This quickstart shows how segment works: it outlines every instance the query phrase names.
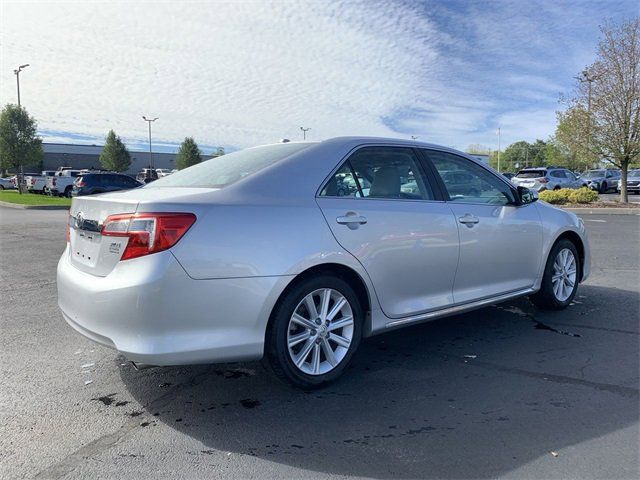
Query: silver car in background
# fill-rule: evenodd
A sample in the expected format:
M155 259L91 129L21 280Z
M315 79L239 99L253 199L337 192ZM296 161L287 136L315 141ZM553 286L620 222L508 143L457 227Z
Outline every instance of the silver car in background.
M627 174L627 179L626 184L628 193L640 194L640 169L636 169L632 170L629 170ZM621 178L618 182L617 190L620 191L622 184Z
M568 169L553 167L531 167L519 171L511 180L516 186L522 186L526 188L540 192L547 190L558 190L563 188L576 189L586 186L585 182Z
M505 177L465 154L448 148L411 141L346 136L316 143L283 143L252 148L215 158L158 180L136 190L73 199L69 218L67 246L57 266L58 303L67 322L86 337L118 350L135 363L167 365L265 359L277 375L302 388L318 387L340 376L364 337L526 295L542 308L566 308L590 270L589 246L582 221L575 215L538 201L536 192L511 184Z

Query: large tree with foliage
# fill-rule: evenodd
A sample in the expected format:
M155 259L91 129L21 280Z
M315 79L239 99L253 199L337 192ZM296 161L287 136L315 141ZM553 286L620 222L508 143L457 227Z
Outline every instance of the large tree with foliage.
M110 130L107 135L105 144L99 158L100 163L103 169L118 172L123 172L129 169L131 162L131 157L129 152L119 136L117 136L113 130Z
M191 137L186 137L182 143L177 154L176 161L176 167L180 170L201 162L201 152L195 140Z
M29 115L25 108L10 104L6 104L0 115L0 159L3 172L11 168L19 173L24 166L36 166L40 169L43 155L42 139L37 136L37 123L34 118ZM21 178L18 184L20 193L22 193L22 183Z
M568 145L579 146L590 155L607 160L622 170L621 199L624 203L628 201L626 186L627 172L629 165L640 159L640 18L636 18L616 26L608 25L601 27L602 36L598 45L596 61L585 69L575 88L572 98L568 102L568 109L558 115L560 120L556 136Z
M546 164L546 157L547 143L541 140L537 140L532 144L526 141L523 140L510 144L500 155L500 170L504 172L511 171L516 171L522 168L534 166L542 166ZM493 152L490 158L490 164L497 169L498 159L497 152Z

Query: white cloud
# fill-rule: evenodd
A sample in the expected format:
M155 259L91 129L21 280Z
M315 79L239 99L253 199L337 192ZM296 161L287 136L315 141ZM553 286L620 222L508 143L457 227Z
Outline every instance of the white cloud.
M301 138L300 125L311 127L309 139L355 134L398 136L418 135L422 139L462 148L470 143L497 144L494 132L499 124L517 140L551 135L558 91L568 90L575 65L588 61L595 45L598 12L578 2L561 9L551 1L533 7L514 0L497 4L444 2L432 5L371 0L333 2L284 0L280 1L186 2L146 2L2 3L0 91L2 102L15 101L15 79L11 69L22 63L32 64L21 76L23 103L52 137L64 137L64 132L102 139L110 128L134 145L146 139L148 130L140 115L160 116L153 129L156 142L178 142L185 136L194 136L200 144L244 147L288 137ZM567 25L567 9L580 21ZM575 31L587 24L580 37Z

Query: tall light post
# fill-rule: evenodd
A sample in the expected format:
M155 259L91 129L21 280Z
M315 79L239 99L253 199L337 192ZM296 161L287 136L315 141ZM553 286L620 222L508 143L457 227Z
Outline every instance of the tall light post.
M18 107L21 107L20 89L19 74L23 70L30 65L28 64L23 64L13 71L16 76L17 86L17 101ZM18 187L19 194L22 194L22 183L24 178L23 171L22 159L19 159L19 170L17 179Z
M497 164L497 169L499 173L500 171L500 160L501 140L501 130L499 126L497 130L498 141L498 145Z
M305 128L301 126L299 127L303 134L303 140L306 140L306 132L310 130L312 128Z
M23 70L30 65L28 64L23 64L18 67L18 68L14 70L14 74L16 75L17 87L17 103L19 107L21 106L20 89L19 75L22 70Z
M147 117L143 115L142 117L144 121L148 122L148 127L149 149L149 169L153 169L154 168L152 152L151 128L151 123L156 121L159 117L156 117L152 119ZM148 171L147 176L149 176L149 172Z
M575 78L582 83L587 82L588 86L588 93L587 116L587 150L590 154L591 134L591 113L592 91L592 83L598 79L593 76L591 76L587 69L586 69L581 72L581 76Z

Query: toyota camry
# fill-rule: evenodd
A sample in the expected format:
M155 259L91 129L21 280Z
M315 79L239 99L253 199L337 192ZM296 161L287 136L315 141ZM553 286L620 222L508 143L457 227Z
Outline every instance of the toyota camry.
M302 388L313 388L334 380L344 371L364 337L527 295L540 308L561 309L569 305L590 270L589 246L583 223L576 215L537 200L537 193L515 185L483 163L463 153L436 145L393 139L346 137L317 142L288 142L251 148L208 160L136 189L73 199L67 230L67 246L59 262L57 274L59 305L66 322L86 337L117 350L134 363L159 366L264 359L276 375Z

